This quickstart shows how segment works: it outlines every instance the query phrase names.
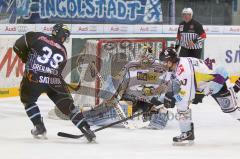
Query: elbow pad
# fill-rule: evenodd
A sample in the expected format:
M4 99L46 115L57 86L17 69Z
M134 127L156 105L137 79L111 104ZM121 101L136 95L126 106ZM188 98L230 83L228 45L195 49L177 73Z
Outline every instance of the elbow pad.
M25 35L23 35L23 36L16 40L16 41L13 47L14 52L15 52L22 61L24 63L26 63L28 57L29 51L27 44L26 45Z

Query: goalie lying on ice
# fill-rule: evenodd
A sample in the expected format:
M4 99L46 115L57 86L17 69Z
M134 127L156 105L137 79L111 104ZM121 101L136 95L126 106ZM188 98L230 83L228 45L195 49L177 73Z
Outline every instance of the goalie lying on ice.
M141 52L138 60L127 63L117 76L114 77L110 76L107 79L102 89L99 94L100 97L105 99L104 100L105 105L112 105L121 100L128 101L132 101L132 112L135 113L140 109L145 112L149 112L144 115L143 120L146 121L150 120L149 128L160 129L165 127L167 123L168 119L168 111L162 107L159 109L154 108L154 104L157 105L163 104L161 102L155 103L156 100L150 100L157 98L161 101L163 101L162 95L169 89L170 84L166 82L169 79L166 69L160 64L155 59L155 55L150 47L144 47Z

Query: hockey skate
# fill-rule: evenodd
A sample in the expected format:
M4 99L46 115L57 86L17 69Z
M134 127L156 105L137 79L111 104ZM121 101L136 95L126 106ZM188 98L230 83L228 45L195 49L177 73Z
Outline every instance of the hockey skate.
M32 134L34 138L39 139L47 139L46 134L47 132L43 122L39 124L38 124L34 127L35 128L31 130L31 134Z
M176 146L190 146L194 144L194 138L195 140L194 131L194 126L192 122L191 124L191 130L190 130L186 132L182 132L180 136L173 137L173 145Z
M82 125L80 128L81 131L89 142L91 142L95 141L96 137L96 136L92 130L90 128L89 123L88 125L87 121L83 120Z
M93 131L89 128L84 127L80 129L81 131L84 135L88 141L88 142L92 142L95 141L96 137L96 136Z

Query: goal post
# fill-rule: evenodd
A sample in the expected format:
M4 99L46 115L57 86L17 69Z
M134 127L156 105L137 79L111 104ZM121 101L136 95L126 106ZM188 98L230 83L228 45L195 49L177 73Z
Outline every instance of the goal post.
M152 47L157 59L158 59L160 51L164 48L166 48L166 40L163 38L145 38L133 39L127 38L129 39L110 39L88 40L86 41L84 51L80 55L91 55L86 57L94 57L96 58L91 60L94 64L95 62L96 70L101 76L104 81L107 77L109 75L115 76L124 66L127 62L137 60L140 54L140 51L144 45L148 45ZM75 103L77 105L98 105L101 101L99 96L100 86L100 80L99 76L94 76L94 79L90 80L91 82L81 79L83 85L91 87L95 90L94 97L82 95L80 90L80 93L75 95L74 99L76 100ZM79 76L80 78L85 77L90 77L89 75L90 71L89 66L85 66L85 73L81 72ZM88 59L84 59L86 60L91 61Z

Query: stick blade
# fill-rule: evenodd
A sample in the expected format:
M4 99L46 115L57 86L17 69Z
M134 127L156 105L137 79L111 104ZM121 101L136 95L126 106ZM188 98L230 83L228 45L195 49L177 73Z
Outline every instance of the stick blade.
M57 135L61 137L72 138L73 139L77 139L82 137L85 135L75 135L62 132L58 132L58 134Z
M194 145L194 141L190 140L189 141L181 142L173 142L173 144L171 145L176 146L181 146L179 147L184 146L193 146Z

